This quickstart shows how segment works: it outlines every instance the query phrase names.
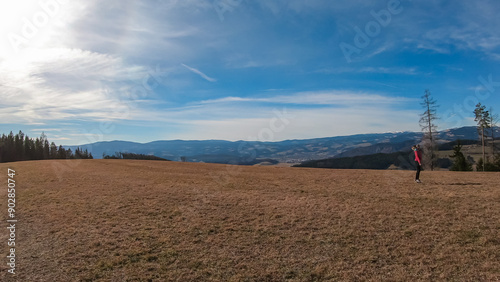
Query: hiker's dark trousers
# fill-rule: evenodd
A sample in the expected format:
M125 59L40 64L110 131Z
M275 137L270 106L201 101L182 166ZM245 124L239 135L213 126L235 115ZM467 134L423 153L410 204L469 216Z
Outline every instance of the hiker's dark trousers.
M421 167L421 165L417 162L415 162L417 170L416 173L416 178L414 179L418 180L420 175Z

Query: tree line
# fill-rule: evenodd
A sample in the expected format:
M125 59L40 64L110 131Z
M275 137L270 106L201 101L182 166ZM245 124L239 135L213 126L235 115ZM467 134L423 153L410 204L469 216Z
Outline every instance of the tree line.
M108 155L104 153L103 154L103 159L126 159L145 160L153 160L170 161L167 159L163 158L152 155L141 154L131 153L127 153L117 152L113 155Z
M66 149L61 145L57 146L54 142L49 142L46 135L43 132L40 137L35 138L31 138L21 131L14 135L12 131L7 135L3 134L0 138L0 163L5 162L9 162L33 160L60 159L93 159L92 153L91 153L86 149L84 150L78 147L74 152L70 149Z

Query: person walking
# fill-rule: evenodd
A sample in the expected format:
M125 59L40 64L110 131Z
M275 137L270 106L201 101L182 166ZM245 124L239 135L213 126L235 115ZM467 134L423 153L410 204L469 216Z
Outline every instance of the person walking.
M420 178L419 180L421 168L421 161L422 157L420 147L418 144L412 147L413 152L414 150L415 158L415 162L417 170L416 173L415 182L420 183L421 183Z

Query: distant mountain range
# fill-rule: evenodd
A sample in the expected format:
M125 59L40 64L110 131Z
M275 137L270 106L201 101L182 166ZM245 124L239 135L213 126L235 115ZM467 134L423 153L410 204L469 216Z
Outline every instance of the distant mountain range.
M309 160L346 157L351 157L381 153L392 153L406 150L414 144L419 143L422 137L422 132L399 132L395 133L365 134L356 135L298 140L287 140L278 142L234 141L236 142L217 140L189 141L177 140L157 141L146 143L140 143L121 141L100 142L78 146L64 146L74 151L77 147L85 147L93 154L94 158L102 158L103 154L112 155L118 152L127 153L146 154L177 161L183 159L190 162L203 162L241 164L255 164L261 162L278 162L297 163ZM438 132L438 142L443 143L460 139L478 139L477 127L463 127ZM500 132L497 127L496 132Z

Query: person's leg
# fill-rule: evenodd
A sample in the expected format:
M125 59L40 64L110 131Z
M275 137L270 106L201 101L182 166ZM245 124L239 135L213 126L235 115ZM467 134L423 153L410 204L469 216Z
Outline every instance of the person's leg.
M416 173L416 177L415 180L419 180L419 179L421 168L420 163L419 165L417 161L416 164L417 169Z

